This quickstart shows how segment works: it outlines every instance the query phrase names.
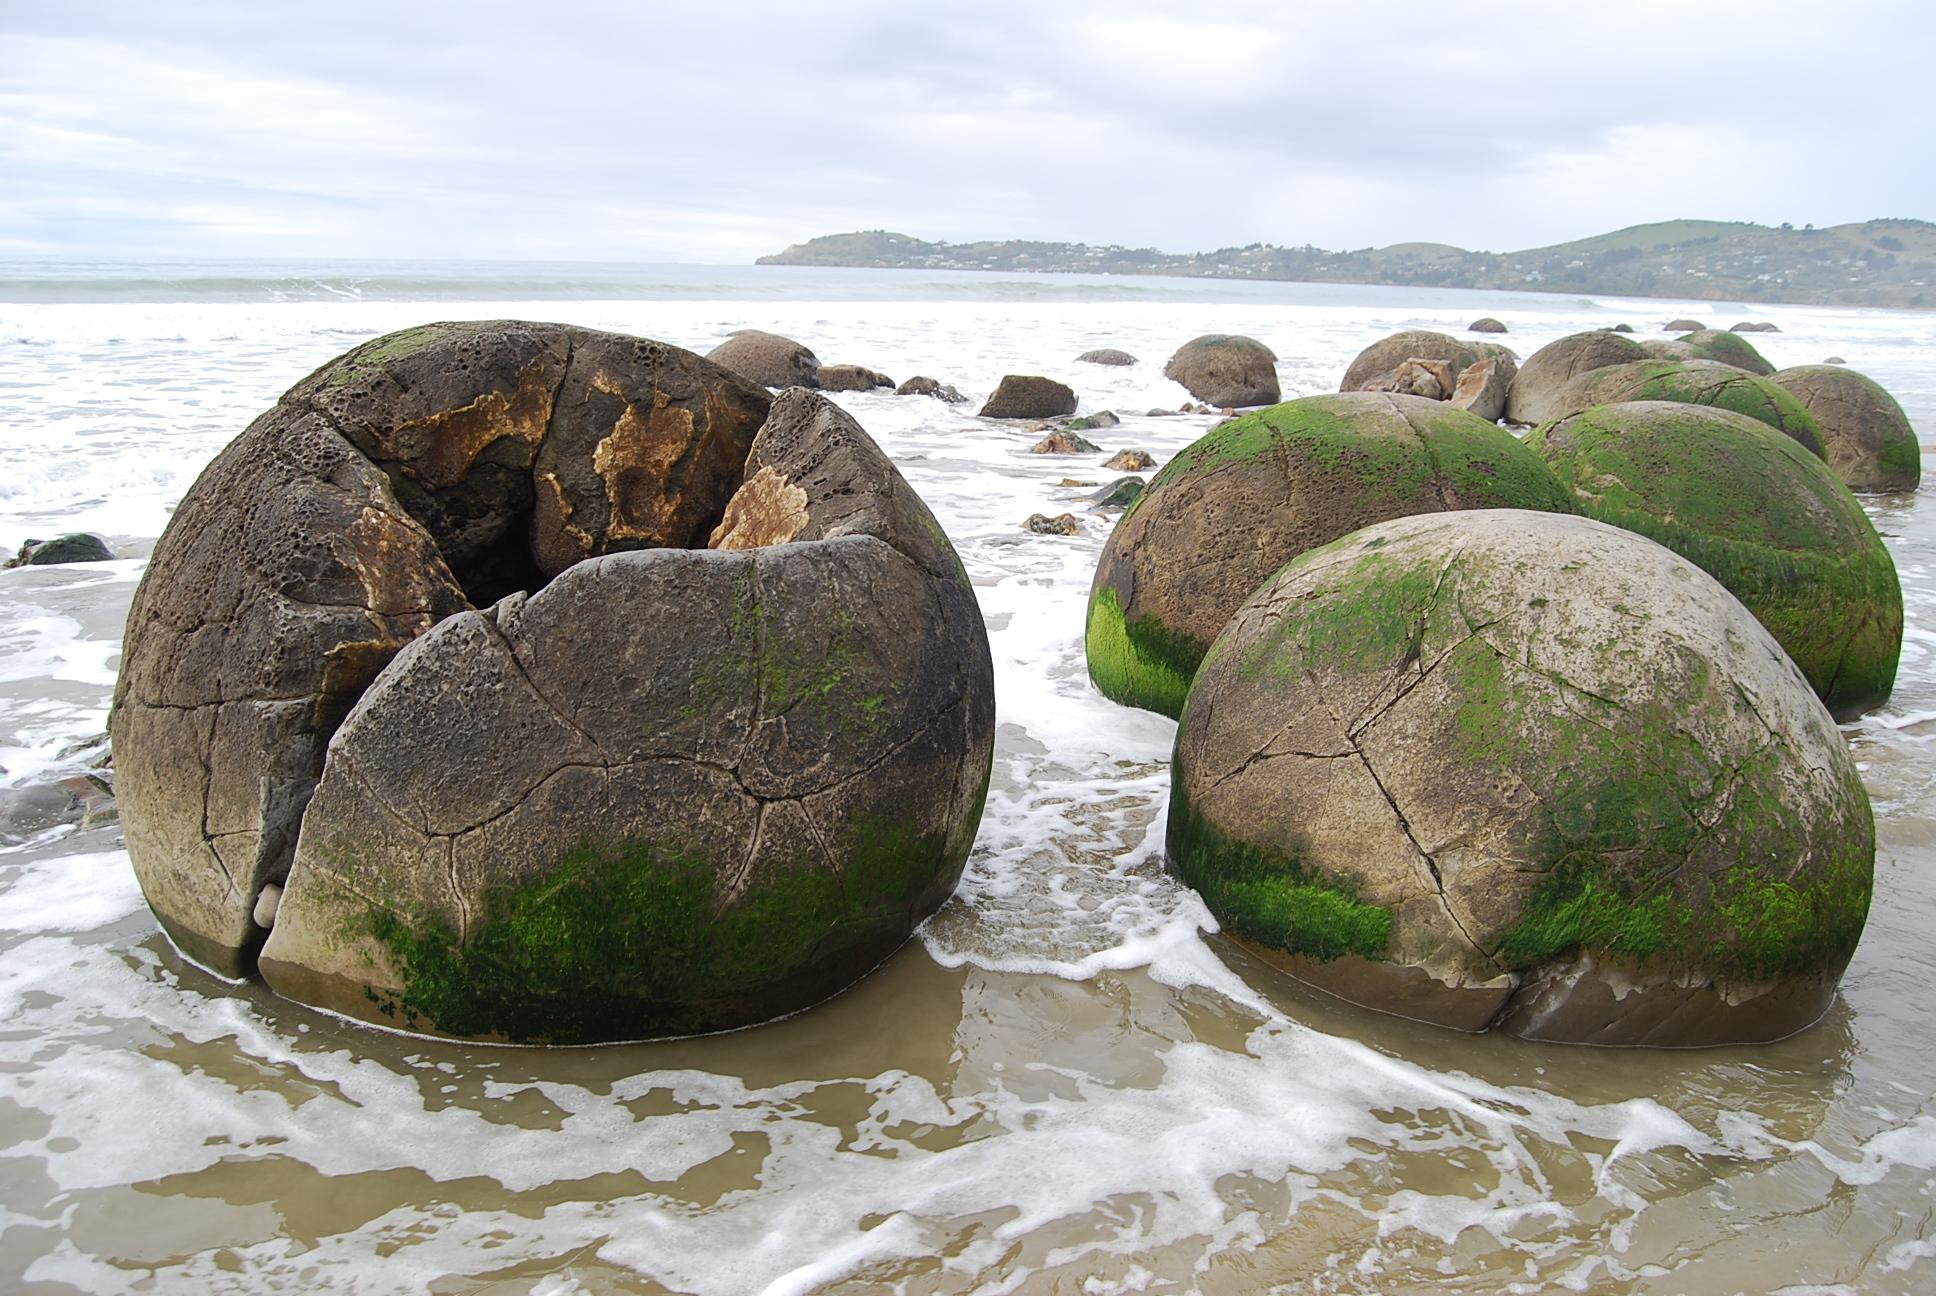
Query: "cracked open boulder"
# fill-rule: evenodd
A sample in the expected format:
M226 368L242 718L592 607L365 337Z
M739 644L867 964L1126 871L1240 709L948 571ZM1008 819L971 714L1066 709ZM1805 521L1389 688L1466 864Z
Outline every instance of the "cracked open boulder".
M455 1037L588 1043L726 1029L803 1008L838 991L885 957L951 893L975 833L992 750L992 669L975 599L952 549L914 492L850 417L807 390L776 398L696 356L656 342L548 324L434 325L370 342L306 378L216 459L186 497L157 548L133 606L112 724L130 852L152 908L183 951L230 976L255 970L287 997L385 1025Z
M1831 718L1774 640L1723 587L1685 559L1645 538L1582 517L1481 510L1411 517L1369 526L1291 563L1243 606L1206 656L1177 733L1168 837L1170 861L1232 935L1299 979L1365 1006L1459 1029L1577 1042L1687 1046L1772 1040L1806 1027L1827 1009L1865 923L1873 873L1874 821L1855 765Z
M1233 613L1266 578L1297 555L1377 520L1446 509L1513 507L1572 511L1571 497L1541 460L1504 430L1473 414L1424 397L1349 392L1303 398L1230 420L1173 457L1119 521L1106 543L1092 587L1085 640L1089 672L1098 689L1113 700L1174 716L1180 713L1197 663Z
M1588 516L1648 536L1690 559L1727 588L1770 631L1837 719L1851 719L1887 700L1896 675L1904 625L1900 584L1888 550L1857 500L1823 461L1763 422L1726 409L1659 401L1636 401L1593 408L1534 430L1526 444L1545 458Z

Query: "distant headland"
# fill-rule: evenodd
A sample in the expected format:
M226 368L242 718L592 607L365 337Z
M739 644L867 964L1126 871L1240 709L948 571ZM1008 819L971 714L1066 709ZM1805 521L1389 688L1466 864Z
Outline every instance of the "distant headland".
M1509 253L1475 252L1444 244L1416 242L1346 251L1256 243L1201 253L1175 254L1144 248L1021 240L933 243L883 229L822 236L757 260L756 264L1021 272L1075 272L1578 293L1693 299L1918 308L1936 306L1936 223L1911 219L1880 219L1828 227L1680 220L1641 225L1567 243Z

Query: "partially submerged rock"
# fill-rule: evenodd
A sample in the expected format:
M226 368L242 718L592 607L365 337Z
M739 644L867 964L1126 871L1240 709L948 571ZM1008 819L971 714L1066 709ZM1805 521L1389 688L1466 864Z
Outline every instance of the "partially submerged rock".
M840 392L858 392L895 387L894 381L886 375L859 365L820 366L817 372L818 386L821 390Z
M1417 397L1353 393L1307 397L1240 417L1215 429L1168 462L1120 521L1106 543L1089 599L1086 650L1091 679L1112 700L1176 716L1202 654L1232 614L1265 578L1296 555L1379 519L1444 509L1517 506L1570 511L1572 499L1541 461L1505 431L1466 411Z
M1796 398L1820 425L1828 466L1853 490L1915 490L1920 483L1921 455L1914 430L1899 404L1880 385L1860 373L1836 367L1833 361L1820 366L1802 366L1776 372L1769 380Z
M1014 418L1052 418L1074 413L1078 402L1075 394L1067 385L1046 377L1029 375L1005 375L979 412L980 417L1009 419Z
M1176 351L1165 365L1164 376L1183 385L1197 400L1219 407L1265 406L1278 402L1281 396L1274 352L1257 340L1241 335L1209 334L1192 339Z
M1889 552L1857 501L1819 458L1765 424L1730 410L1675 403L1641 401L1597 407L1537 429L1526 443L1545 458L1588 516L1649 537L1686 557L1720 582L1767 628L1838 720L1852 718L1886 700L1893 685L1902 640L1903 612L1900 588Z
M1583 373L1560 389L1552 401L1553 417L1564 417L1598 405L1634 401L1672 401L1727 409L1753 417L1785 434L1820 458L1825 453L1820 426L1799 400L1769 380L1720 363L1708 361L1675 362L1650 360L1609 366Z
M1118 349L1102 348L1085 352L1077 357L1078 362L1110 366L1129 366L1137 363L1136 357Z
M1031 453L1042 455L1086 454L1099 452L1100 447L1075 432L1057 431L1048 435L1031 447Z
M1624 322L1621 322L1611 326L1608 331L1625 334L1630 334L1635 331L1632 325Z
M1696 332L1707 327L1696 320L1681 318L1666 323L1663 327L1663 332L1678 333Z
M1104 410L1088 416L1071 417L1058 420L1056 426L1059 430L1072 431L1098 430L1119 426L1121 418L1111 410Z
M754 384L771 388L784 388L793 386L818 387L820 362L812 351L804 345L784 336L756 330L738 330L707 354L706 359Z
M1081 534L1082 528L1080 522L1071 514L1066 512L1053 517L1043 514L1032 514L1024 523L1025 529L1034 534L1071 536Z
M135 597L112 721L128 847L152 907L185 952L231 976L259 968L277 991L349 1016L447 1036L577 1043L721 1029L804 1007L865 973L950 892L974 832L992 741L992 677L978 610L955 555L916 496L849 417L811 392L768 397L724 370L663 344L561 326L505 323L430 326L371 342L311 375L222 454L184 498Z
M1533 1039L1625 1045L1712 1045L1778 1039L1812 1024L1828 1007L1866 921L1875 844L1870 805L1845 743L1781 650L1734 598L1692 564L1646 539L1583 518L1493 510L1425 515L1376 524L1295 560L1244 603L1205 659L1178 728L1167 844L1172 868L1201 894L1227 934L1300 979L1366 1007L1472 1032L1490 1028Z
M1149 453L1141 449L1132 448L1119 451L1102 465L1106 469L1122 472L1142 472L1155 467L1155 461Z
M100 537L89 533L68 533L49 540L28 539L20 547L15 557L0 565L0 569L28 566L42 566L75 563L113 561L114 554Z
M1465 369L1489 353L1484 344L1462 341L1445 334L1424 330L1411 330L1389 335L1361 351L1348 367L1339 388L1341 392L1397 390L1400 374L1409 361L1434 362L1447 367L1449 380L1444 386L1447 396Z
M1127 508L1144 493L1146 486L1142 479L1132 476L1125 476L1112 483L1092 497L1091 502L1098 509Z
M905 381L896 388L896 394L901 396L914 395L929 396L951 404L965 403L967 398L951 385L941 383L936 379L926 376L915 376Z
M1738 333L1776 333L1781 332L1778 326L1771 322L1752 322L1744 321L1732 325L1730 331Z
M1496 334L1506 334L1509 330L1504 323L1492 317L1483 317L1472 322L1468 327L1469 332Z
M1521 365L1512 381L1504 415L1513 423L1534 425L1572 411L1560 407L1560 397L1567 385L1584 373L1607 366L1639 361L1647 357L1641 345L1604 329L1567 335L1537 350Z

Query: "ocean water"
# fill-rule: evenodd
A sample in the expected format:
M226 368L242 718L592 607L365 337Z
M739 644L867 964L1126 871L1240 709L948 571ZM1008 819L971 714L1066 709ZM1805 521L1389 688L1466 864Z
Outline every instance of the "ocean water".
M1936 1288L1936 655L1936 511L1911 495L1866 499L1899 564L1909 617L1901 678L1890 705L1846 729L1876 805L1880 844L1871 923L1834 1010L1810 1032L1760 1049L1617 1052L1461 1036L1359 1012L1248 961L1161 866L1171 722L1106 702L1087 683L1082 654L1084 599L1110 520L1087 512L1063 478L1103 484L1102 456L1034 457L1030 434L921 397L836 396L890 452L947 529L975 581L996 658L999 738L987 813L960 892L896 957L849 993L787 1021L707 1039L570 1051L472 1047L367 1030L205 975L157 933L112 823L0 837L0 1290L26 1292L804 1293L809 1292L1916 1292ZM1647 337L1671 317L1774 320L1784 331L1752 339L1779 366L1843 356L1897 394L1927 441L1936 439L1936 315L1873 311L1196 281L698 267L0 265L0 545L81 528L107 536L119 562L0 573L0 790L77 775L105 721L127 603L168 513L212 455L295 379L363 338L437 318L550 318L657 337L704 352L734 328L766 327L807 341L824 361L936 376L979 399L1007 372L1048 373L1125 421L1093 438L1169 458L1215 419L1144 415L1186 399L1160 372L1172 349L1203 331L1247 332L1274 347L1287 396L1332 390L1354 353L1391 330L1503 318L1521 358L1555 336L1626 319ZM1022 519L1068 509L1084 522L1078 537L1032 536ZM1127 370L1074 364L1097 345L1140 356Z

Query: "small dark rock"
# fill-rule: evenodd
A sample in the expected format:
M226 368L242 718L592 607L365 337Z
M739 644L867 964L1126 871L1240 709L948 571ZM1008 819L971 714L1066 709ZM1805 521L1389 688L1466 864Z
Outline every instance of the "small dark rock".
M1473 332L1495 334L1506 334L1509 330L1504 323L1494 318L1485 317L1472 322L1468 327L1468 331Z
M23 543L16 557L2 565L6 568L88 562L113 561L114 555L99 537L88 533L71 533L46 541L30 539Z
M1005 375L979 412L980 417L997 418L1054 418L1074 413L1078 402L1075 393L1066 385L1046 377L1027 375Z
M1098 508L1126 508L1142 495L1146 484L1138 477L1126 476L1112 483L1093 497L1091 502Z
M1155 461L1149 453L1141 449L1132 448L1120 451L1104 463L1103 467L1110 470L1124 472L1138 472L1147 471L1155 466Z
M1848 363L1845 358L1838 356L1832 356L1827 358L1823 362L1824 364L1845 365Z
M1043 514L1032 514L1024 524L1025 528L1032 533L1047 535L1060 535L1071 536L1080 534L1082 530L1080 522L1071 514L1065 512L1053 518Z
M1121 419L1112 411L1102 411L1093 415L1070 418L1058 421L1057 427L1063 430L1076 431L1095 430L1120 426Z
M1628 323L1623 322L1612 326L1608 331L1619 333L1626 333L1631 334L1636 330Z
M1057 431L1042 439L1031 448L1031 452L1037 454L1077 454L1098 452L1100 447L1073 431Z
M915 376L902 383L896 390L897 395L917 395L933 397L949 404L964 404L967 398L951 385L943 384L931 377L923 376Z
M1135 357L1123 351L1109 348L1088 351L1077 357L1078 362L1112 366L1125 366L1137 364Z
M816 372L821 390L840 392L869 391L883 387L894 388L895 382L885 375L862 366L854 365L820 366Z

